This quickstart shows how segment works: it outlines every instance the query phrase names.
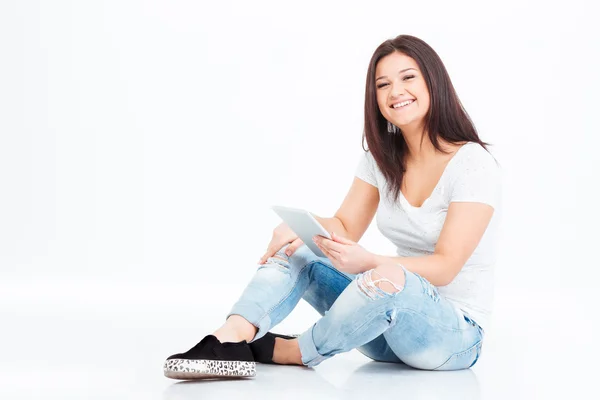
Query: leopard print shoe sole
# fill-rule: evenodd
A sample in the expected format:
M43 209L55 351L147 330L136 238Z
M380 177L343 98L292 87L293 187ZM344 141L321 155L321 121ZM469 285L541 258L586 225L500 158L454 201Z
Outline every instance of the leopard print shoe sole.
M199 379L212 379L235 378L254 377L256 374L256 363L248 361L234 361L178 359L170 359L165 361L163 369L166 377L174 379L188 380Z

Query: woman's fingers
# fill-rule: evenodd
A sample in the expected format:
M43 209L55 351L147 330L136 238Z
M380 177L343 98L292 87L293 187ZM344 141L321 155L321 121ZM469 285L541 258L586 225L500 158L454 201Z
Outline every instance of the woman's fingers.
M301 241L297 244L298 236L283 222L274 229L272 238L264 255L259 259L258 264L264 264L268 259L268 258L272 257L285 245L289 243L295 244L295 246L290 254L290 256L294 252L296 248L300 246L303 242Z
M326 248L327 250L331 252L340 253L346 245L341 244L329 239L322 237L321 237L317 239L316 243L321 246Z
M272 241L269 245L268 249L265 253L260 259L258 263L260 264L264 264L268 259L269 258L275 255L276 253L283 245L279 245L279 246Z
M287 247L287 248L285 252L288 257L292 255L304 242L300 239L299 238L295 240Z
M291 256L297 249L299 247L304 243L301 239L297 238L291 242L278 240L272 240L266 252L259 260L259 264L264 264L268 259L268 258L272 257L287 244L290 243L288 247L286 249L286 255Z
M266 253L259 259L258 264L264 264L265 261L270 257L268 252Z
M331 251L327 248L318 243L317 244L317 245L326 256L333 262L337 262L338 260L339 253Z

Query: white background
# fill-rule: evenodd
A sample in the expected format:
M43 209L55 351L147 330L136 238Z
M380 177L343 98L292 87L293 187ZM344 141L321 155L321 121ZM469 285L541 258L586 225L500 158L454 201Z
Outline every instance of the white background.
M279 218L268 208L274 204L303 207L321 216L331 216L343 200L360 157L366 70L372 53L380 43L399 34L411 34L426 40L443 59L461 100L504 170L504 211L494 321L498 333L478 374L487 397L513 386L526 398L552 388L541 384L550 365L580 365L582 372L561 378L565 393L583 389L598 348L592 340L597 333L595 294L598 276L598 152L599 34L592 1L483 2L477 1L270 2L258 1L44 1L4 0L0 7L0 315L4 321L1 344L3 372L14 374L4 392L25 398L49 391L48 384L65 396L69 388L48 383L28 364L81 366L81 359L92 342L108 358L124 350L153 348L151 375L143 378L167 386L160 376L161 358L189 346L217 327L251 276ZM283 327L301 332L315 321L316 314L302 302ZM540 386L524 380L507 383L498 373L510 368L530 368L536 362ZM391 255L394 250L373 224L361 242L368 250ZM122 330L142 327L154 340L121 336ZM38 387L26 377L37 377Z

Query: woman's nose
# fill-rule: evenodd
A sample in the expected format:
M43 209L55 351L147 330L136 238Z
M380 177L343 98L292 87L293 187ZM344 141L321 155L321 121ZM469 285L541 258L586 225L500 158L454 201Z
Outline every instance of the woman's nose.
M394 98L398 97L404 93L404 89L402 85L395 85L392 87L391 96Z

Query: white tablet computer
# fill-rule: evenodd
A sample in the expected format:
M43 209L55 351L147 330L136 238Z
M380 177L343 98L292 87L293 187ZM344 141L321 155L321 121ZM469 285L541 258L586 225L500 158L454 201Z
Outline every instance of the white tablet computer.
M314 254L320 257L327 257L317 246L313 241L313 236L320 235L330 239L332 238L324 227L315 219L311 213L305 210L280 206L272 206L273 211L293 230Z

